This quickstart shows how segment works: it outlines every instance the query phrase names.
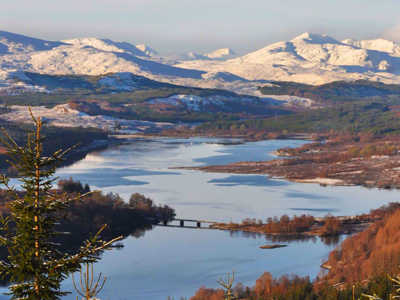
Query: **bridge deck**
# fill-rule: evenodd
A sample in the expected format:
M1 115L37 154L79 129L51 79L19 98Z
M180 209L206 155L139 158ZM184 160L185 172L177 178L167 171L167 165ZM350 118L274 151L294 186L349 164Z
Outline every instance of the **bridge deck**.
M211 221L203 220L187 219L182 219L176 218L173 220L171 221L177 221L192 222L198 223L199 221L199 223L214 224L218 223L219 222Z
M188 226L172 225L168 224L168 225L159 224L155 224L155 226L168 227L176 228L180 228L197 229L213 230L217 230L215 228L207 227Z

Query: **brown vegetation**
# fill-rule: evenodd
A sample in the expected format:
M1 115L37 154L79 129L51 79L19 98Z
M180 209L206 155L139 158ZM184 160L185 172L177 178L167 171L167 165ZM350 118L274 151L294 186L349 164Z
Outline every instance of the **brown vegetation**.
M190 300L223 300L224 298L224 291L221 289L216 289L218 290L212 289L210 289L205 287L201 287L196 293L193 297L190 298Z
M313 294L313 286L308 277L303 278L296 276L283 276L278 279L274 279L270 273L266 272L258 278L253 288L245 287L241 284L237 284L233 291L237 298L235 299L310 299L314 298L308 298L309 294ZM202 286L190 300L224 300L224 292L220 289L209 289Z
M331 253L326 264L330 266L330 270L325 278L331 282L357 282L368 279L378 274L385 272L393 274L397 272L400 264L400 209L393 210L389 209L384 219L373 224L368 229L345 240L340 247Z

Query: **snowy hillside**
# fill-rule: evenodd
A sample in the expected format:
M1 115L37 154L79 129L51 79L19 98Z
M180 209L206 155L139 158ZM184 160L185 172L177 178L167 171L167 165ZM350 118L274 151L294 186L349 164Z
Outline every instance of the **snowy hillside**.
M153 132L172 127L172 123L153 122L137 120L128 120L102 115L91 116L77 110L70 108L68 104L62 104L52 108L48 108L41 106L30 107L34 115L40 115L43 121L52 126L61 127L79 127L88 128L88 127L101 129L109 131L124 132L136 133L137 132ZM24 106L13 105L9 107L10 111L0 115L0 119L14 122L27 123L32 123L32 119L29 110Z
M228 72L249 80L269 80L292 81L315 84L319 84L339 80L354 80L359 79L380 80L384 82L393 82L400 83L400 57L396 54L397 44L390 50L389 41L380 40L374 43L361 42L347 43L337 41L329 36L305 33L287 42L278 42L244 56L222 62L216 61L193 61L183 62L176 65L178 67L202 70L208 72ZM372 47L370 49L360 47Z

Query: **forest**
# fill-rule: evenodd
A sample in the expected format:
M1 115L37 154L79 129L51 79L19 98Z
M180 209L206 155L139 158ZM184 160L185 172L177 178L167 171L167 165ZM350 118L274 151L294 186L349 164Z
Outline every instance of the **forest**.
M250 137L261 133L279 133L284 135L289 133L324 133L332 131L341 132L368 132L376 134L394 134L400 132L400 119L397 113L397 109L395 105L388 102L362 101L349 104L342 104L336 107L311 110L288 115L276 116L268 118L260 119L236 121L221 121L210 123L204 123L196 128L196 133L220 135L225 134Z

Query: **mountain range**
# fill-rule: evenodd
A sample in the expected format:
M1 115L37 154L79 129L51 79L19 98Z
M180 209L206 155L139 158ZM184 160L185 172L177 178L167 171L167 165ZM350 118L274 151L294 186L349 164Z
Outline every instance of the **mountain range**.
M213 61L187 61L176 64L176 67L200 70L207 72L228 72L249 80L270 80L291 81L312 84L321 84L333 81L344 80L354 80L363 79L380 81L390 83L400 83L400 47L393 42L381 39L362 41L349 40L339 41L325 35L305 33L289 41L275 43L256 51L240 57L221 62Z
M342 80L346 81L363 79L391 83L400 83L400 45L383 39L357 41L352 39L340 41L326 35L305 33L289 41L278 42L243 56L235 57L235 53L227 47L205 54L193 54L171 60L158 55L156 51L146 44L136 45L125 42L116 42L108 39L88 38L80 38L58 41L46 41L0 30L0 86L11 78L10 74L27 71L44 74L72 74L99 75L120 72L128 72L158 81L182 85L212 88L221 88L254 95L258 93L258 87L272 81L291 81L310 84L320 84Z

